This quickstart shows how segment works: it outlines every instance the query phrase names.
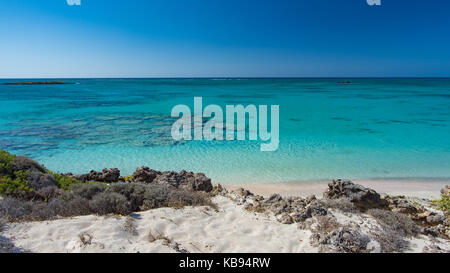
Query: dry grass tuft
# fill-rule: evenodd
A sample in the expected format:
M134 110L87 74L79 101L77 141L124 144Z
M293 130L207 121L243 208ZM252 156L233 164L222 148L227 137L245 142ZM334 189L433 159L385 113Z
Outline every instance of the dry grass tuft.
M133 218L129 216L127 216L125 221L124 226L125 231L129 233L134 236L137 236L138 234L137 228L136 226Z
M79 234L79 238L81 242L84 246L90 245L92 244L93 236L90 234L86 232L82 232L84 233Z

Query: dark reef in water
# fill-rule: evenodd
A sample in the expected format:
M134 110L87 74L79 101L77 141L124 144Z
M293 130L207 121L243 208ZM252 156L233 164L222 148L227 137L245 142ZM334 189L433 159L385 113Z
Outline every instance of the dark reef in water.
M36 82L18 82L8 83L4 83L4 85L50 85L67 84L77 84L75 83L58 82L56 81L38 81Z

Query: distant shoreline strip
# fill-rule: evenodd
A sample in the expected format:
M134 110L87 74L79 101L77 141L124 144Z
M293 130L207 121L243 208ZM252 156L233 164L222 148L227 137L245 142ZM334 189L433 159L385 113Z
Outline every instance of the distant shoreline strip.
M51 85L68 84L77 84L75 83L60 82L54 81L40 81L36 82L20 82L4 83L4 85Z

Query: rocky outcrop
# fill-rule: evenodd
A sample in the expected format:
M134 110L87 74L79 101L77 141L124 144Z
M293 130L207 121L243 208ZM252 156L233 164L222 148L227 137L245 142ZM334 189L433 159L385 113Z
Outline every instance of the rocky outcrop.
M406 197L402 196L387 196L385 199L388 205L388 208L393 211L396 212L404 214L412 215L416 215L425 212L425 208L421 205L416 202L407 199Z
M176 172L164 172L158 175L153 181L153 183L165 185L170 185L174 187L187 190L200 191L210 192L213 188L210 178L206 177L204 173L198 173L188 172L184 170L178 173Z
M417 216L417 220L419 220L428 225L433 226L435 226L444 223L445 219L446 219L445 216L442 215L435 212L427 211L425 211L425 212L418 215Z
M251 197L249 196L253 196L255 195L248 190L241 188L240 188L236 190L235 193L243 197L244 198ZM221 185L218 186L221 187Z
M91 180L96 181L110 183L118 182L119 180L120 174L120 170L116 168L111 168L113 169L103 169L102 172L98 172L92 171L90 172L90 176Z
M385 200L381 198L380 194L373 190L354 183L350 181L340 180L335 180L328 184L328 189L324 192L323 197L330 199L338 199L343 198L347 199L351 202L358 208L363 211L370 209L377 208L384 208L388 205Z
M448 239L450 232L448 224L449 220L443 212L431 208L431 201L415 198L409 198L402 196L382 196L375 191L353 183L349 181L335 180L329 184L328 189L323 193L324 199L317 199L314 195L306 198L292 197L285 198L278 194L273 194L267 198L253 194L247 190L241 188L230 192L219 185L215 187L213 193L228 197L237 202L238 206L243 204L246 210L258 213L273 214L280 223L287 224L297 224L300 229L309 229L314 232L311 238L311 243L320 247L321 251L328 252L361 252L380 251L384 252L401 251L409 244L404 238L410 235L406 232L407 228L411 228L427 236ZM376 221L378 226L375 230L366 230L364 234L359 231L361 222L355 221L350 225L342 225L328 219L335 219L335 213L348 216L352 215L360 218L363 223L368 212L371 219ZM394 219L403 217L411 222L410 226L401 224ZM374 216L371 211L386 212L386 215ZM442 191L443 195L448 193L448 187ZM371 242L370 249L367 245Z
M120 170L116 168L108 169L104 168L101 172L97 172L93 170L91 170L91 172L87 174L81 174L75 175L71 173L69 173L65 174L65 175L76 179L82 182L93 181L109 183L112 183L119 182L120 174Z
M204 173L198 173L188 172L184 170L180 172L176 172L172 171L168 172L162 172L151 169L145 166L137 168L131 177L130 182L139 183L143 183L147 184L152 183L164 185L168 185L176 188L193 191L200 191L211 192L213 188L210 178L206 177Z
M204 173L196 173L184 171L178 172L162 172L151 169L145 166L143 166L136 169L136 170L130 177L126 178L120 177L120 171L117 169L104 169L100 172L92 171L87 174L75 175L71 173L65 174L65 175L76 179L83 182L91 181L95 181L109 183L113 183L121 181L124 182L128 182L148 184L152 183L171 186L177 188L186 190L211 192L213 188L210 178L206 177Z
M436 237L441 236L447 233L448 227L446 223L447 219L446 218L445 213L438 211L432 211L421 203L425 202L425 200L420 201L420 200L404 197L406 196L386 196L385 200L388 204L388 209L394 212L400 213L406 215L413 220L421 227L421 233L425 235L430 235Z
M306 220L316 216L323 216L328 214L327 210L320 201L315 198L315 196L309 196L308 198L304 199L300 197L291 197L285 198L278 194L274 194L266 198L253 194L247 190L243 189L239 189L237 190L223 193L223 189L221 192L222 195L225 195L235 200L240 204L243 204L248 211L252 211L260 213L273 213L276 217L278 221L284 224L301 223L305 222Z
M160 172L153 170L148 167L144 166L137 168L136 170L131 177L131 181L135 182L136 183L152 183L157 176L161 174Z

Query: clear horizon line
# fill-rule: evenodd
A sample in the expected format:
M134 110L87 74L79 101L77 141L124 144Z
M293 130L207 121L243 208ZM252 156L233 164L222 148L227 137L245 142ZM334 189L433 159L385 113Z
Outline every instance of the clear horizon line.
M40 79L44 80L51 79L49 80L62 79L450 79L450 76L330 76L326 77L318 76L292 77L274 76L242 77L238 77L234 76L230 77L222 76L218 77L202 76L196 77L18 77L0 78L0 80L9 80L13 79L34 80Z

